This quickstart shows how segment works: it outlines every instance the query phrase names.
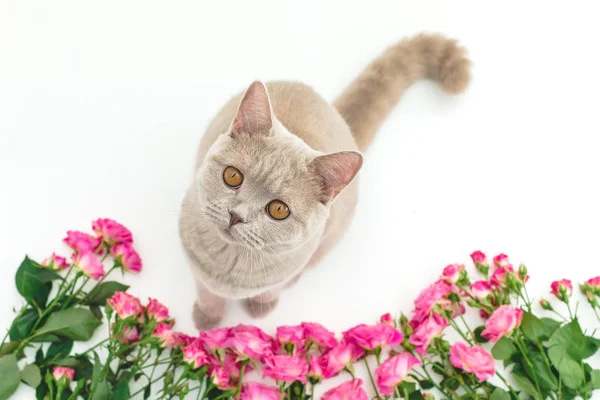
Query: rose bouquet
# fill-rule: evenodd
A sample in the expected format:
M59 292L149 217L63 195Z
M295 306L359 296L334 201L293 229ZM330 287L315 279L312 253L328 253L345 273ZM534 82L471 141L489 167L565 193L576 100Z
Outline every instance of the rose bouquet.
M451 399L555 399L590 398L593 391L600 388L600 373L585 362L600 348L600 341L584 331L577 316L579 302L574 299L572 282L565 280L553 282L550 291L556 298L555 305L544 299L534 306L525 287L529 277L524 265L515 269L505 255L495 256L490 267L483 252L471 254L479 279L472 282L463 265L448 265L439 278L416 298L411 316L384 314L376 323L358 325L337 336L318 323L304 323L294 326L280 326L272 336L251 325L215 329L190 336L177 331L166 307L154 298L144 302L127 292L128 286L107 279L113 271L140 272L142 265L129 230L113 220L99 219L92 224L95 235L69 231L64 241L74 252L68 260L55 254L38 264L27 257L16 272L16 286L25 303L17 314L0 347L0 399L8 399L22 382L35 389L37 399L85 399L172 398L272 400L278 399L303 400L316 398L315 388L334 377L347 374L347 381L324 392L323 400L368 399L368 381L376 399L401 398L415 400L439 397ZM590 307L597 313L600 277L579 286ZM104 326L107 336L83 352L73 352L73 341L87 341ZM365 381L358 376L357 365L365 366ZM539 310L555 318L535 316L534 308ZM108 261L113 265L105 272ZM469 324L467 319L481 322Z

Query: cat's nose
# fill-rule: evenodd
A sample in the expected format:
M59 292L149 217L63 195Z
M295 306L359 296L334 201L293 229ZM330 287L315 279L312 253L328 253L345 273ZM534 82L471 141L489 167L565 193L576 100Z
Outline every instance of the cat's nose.
M230 216L230 220L229 225L230 227L236 225L236 224L245 222L243 217L242 217L237 213L234 211L229 211Z

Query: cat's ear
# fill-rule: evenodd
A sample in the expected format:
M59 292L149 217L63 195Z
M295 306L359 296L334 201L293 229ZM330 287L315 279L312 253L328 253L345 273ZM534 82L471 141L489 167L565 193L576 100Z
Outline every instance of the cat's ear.
M345 151L341 152L328 154L314 158L309 164L309 169L321 179L322 185L322 189L320 201L326 204L334 199L355 177L361 168L363 161L361 153L354 151Z
M255 81L247 89L241 101L231 127L231 132L232 136L240 134L256 134L269 135L272 127L272 111L269 97L266 86L261 81Z

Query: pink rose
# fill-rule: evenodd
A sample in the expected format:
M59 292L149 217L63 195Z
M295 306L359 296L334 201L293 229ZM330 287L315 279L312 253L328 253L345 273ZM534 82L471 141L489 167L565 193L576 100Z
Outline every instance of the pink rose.
M453 293L453 286L442 280L439 280L423 290L414 302L415 307L414 310L415 315L413 320L418 323L428 318L436 307L446 309L452 306L452 303L447 296Z
M369 400L369 399L366 393L362 388L362 379L354 379L344 383L326 392L322 395L321 400Z
M307 323L305 322L300 325L304 328L306 342L307 341L313 342L316 344L322 349L325 350L335 347L338 343L333 333L329 331L321 325L317 323Z
M493 262L496 267L506 267L511 265L509 259L507 255L503 254L499 254L493 258Z
M224 367L230 376L233 380L237 380L240 375L242 363L237 361L237 357L234 353L227 352L225 354L223 363ZM251 366L248 362L244 370L244 374L246 374L252 370Z
M377 385L381 393L387 396L393 395L396 387L406 378L412 368L416 366L420 366L421 362L415 357L408 353L402 353L388 359L384 362L376 369L375 373L377 377Z
M466 277L466 271L464 265L452 264L445 267L443 271L441 279L449 283L453 284L457 282L461 278Z
M392 346L400 344L403 339L403 335L395 328L381 324L373 326L368 326L364 324L361 324L343 333L344 338L349 342L352 342L365 349L371 351L384 346Z
M113 310L115 310L121 319L125 319L132 316L137 316L143 312L143 308L138 298L127 293L123 292L117 291L112 297L106 300Z
M494 271L490 279L491 285L494 287L499 288L506 287L506 282L509 275L516 277L515 271L511 265L508 265L504 267L497 267Z
M294 354L304 352L304 328L301 326L281 326L277 328L276 335L276 339L283 345L287 347L286 345L292 345L293 349L292 353Z
M134 343L139 341L140 339L139 333L137 327L134 326L132 327L125 325L122 329L118 334L117 336L122 343L125 344L129 344Z
M65 383L68 384L74 379L74 375L75 373L74 369L66 367L54 367L53 370L52 374L55 380L58 381L64 378Z
M410 338L409 342L415 346L415 350L420 354L425 355L430 343L435 337L439 337L448 325L447 320L436 314L434 314L417 326Z
M493 312L489 319L486 321L485 328L482 333L482 336L488 339L494 343L503 337L508 335L516 328L520 327L523 311L519 308L513 307L509 305L503 305Z
M452 365L467 372L473 373L480 382L483 382L495 375L495 362L491 355L481 346L477 345L470 347L461 342L457 342L450 349L450 361Z
M324 373L321 364L321 360L319 356L312 355L309 359L309 367L307 375L313 382L319 382L324 379Z
M561 280L552 282L551 287L551 293L561 300L565 302L567 298L571 297L573 290L571 281L566 279Z
M486 265L488 264L487 257L483 252L479 251L474 251L470 256L472 260L475 264L479 264Z
M168 308L159 302L155 299L149 298L149 302L146 310L149 318L154 318L158 322L162 322L170 319L169 312Z
M63 270L69 267L69 264L64 257L59 256L54 253L49 257L47 258L42 261L41 265L50 269L57 270Z
M99 280L101 278L105 275L104 266L101 261L93 252L89 251L78 253L73 263L78 266L85 275L95 280Z
M470 290L473 297L479 300L482 300L488 297L491 293L491 287L490 283L486 281L480 280L481 281L477 281L472 284Z
M114 258L120 262L124 269L130 272L140 272L142 268L141 258L137 252L130 243L123 243L113 246L110 250L111 254Z
M66 244L77 252L79 253L88 252L96 252L100 247L102 243L102 239L90 235L82 232L76 231L67 231L67 237L63 239Z
M395 322L393 318L390 313L386 313L380 317L380 323L386 325L393 327L395 327Z
M234 330L227 342L227 346L242 358L247 358L260 360L265 357L272 354L272 348L271 343L265 340L258 332Z
M249 382L244 384L241 394L240 400L281 400L280 392L279 388L273 386L267 385L262 384L257 382Z
M214 352L217 350L226 348L227 342L228 338L229 340L231 330L228 328L214 328L209 331L205 331L200 333L200 335L204 343L206 349L210 352Z
M348 365L359 359L364 354L364 350L354 343L343 341L336 346L328 351L322 356L321 360L324 377L329 378L337 374Z
M209 361L208 354L206 353L200 340L196 339L187 345L182 348L183 356L183 360L191 366L192 368L197 369L205 365L208 365Z
M584 282L591 287L595 289L599 289L600 287L600 276L586 280L588 281Z
M230 384L230 374L222 367L218 366L213 368L211 374L212 383L221 390L226 391L232 389L234 386Z
M265 366L263 371L265 376L268 376L276 381L293 382L297 380L306 383L306 375L308 371L308 365L305 358L306 357L286 355L276 355L267 357L264 361Z
M121 224L111 219L102 218L93 222L92 225L93 230L100 236L102 236L107 243L112 246L116 244L123 243L130 243L133 241L131 232Z
M175 344L174 332L172 330L171 326L163 322L159 322L153 331L151 336L158 338L162 347L167 347Z

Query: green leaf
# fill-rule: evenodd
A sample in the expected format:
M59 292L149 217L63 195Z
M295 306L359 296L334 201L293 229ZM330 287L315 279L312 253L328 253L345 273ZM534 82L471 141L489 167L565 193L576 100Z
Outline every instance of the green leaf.
M41 334L43 335L35 336L31 341L31 342L36 343L41 343L48 342L52 343L59 342L62 340L56 335L52 334Z
M490 400L511 400L511 397L510 393L500 388L496 388L492 393L489 399Z
M35 364L42 365L44 361L44 355L43 350L40 346L37 351L35 357Z
M534 368L530 368L528 364L524 362L523 366L529 377L534 380L536 376L541 389L547 389L553 391L558 390L558 379L547 365L543 355L536 349L528 351L528 357Z
M89 308L90 310L98 320L102 321L103 317L103 315L99 306L95 305L91 305Z
M20 344L19 342L15 342L11 341L1 345L0 350L0 357L9 354L13 353L19 346Z
M94 389L99 382L101 377L103 366L100 361L98 354L95 351L93 352L94 356L93 370L92 372L91 381L92 389Z
M574 320L570 323L557 329L548 340L547 345L549 348L556 347L566 348L566 351L571 358L578 362L590 357L595 354L599 347L599 344L597 340L591 337L585 336L577 320Z
M485 326L480 326L476 328L473 333L474 333L475 339L477 343L486 343L490 340L482 336L482 333L485 328Z
M85 304L90 305L104 306L106 303L106 299L107 299L113 296L115 292L120 291L125 291L130 287L117 282L111 281L107 281L95 286L89 294Z
M560 346L553 346L548 351L548 355L552 364L557 370L564 385L569 388L575 390L580 388L584 382L584 371L580 364L568 355L566 347Z
M21 377L17 362L17 357L13 354L7 355L0 358L0 400L8 399L12 396L19 386Z
M533 397L534 399L541 400L539 394L536 389L536 388L532 382L527 378L522 376L513 374L513 377L520 389L527 394Z
M48 387L46 384L42 384L38 386L36 390L36 399L39 400L45 400L47 395L48 395Z
M416 391L409 394L409 400L423 400L425 399L423 395L420 391Z
M36 388L40 384L42 379L39 367L34 364L31 364L26 366L21 372L21 380L33 388Z
M32 329L39 316L36 310L31 308L26 310L14 321L9 333L11 341L20 341L26 338L30 335Z
M434 383L430 380L423 380L419 381L420 386L423 390L427 390L432 388L433 386L434 388Z
M454 390L458 389L458 388L460 385L459 380L453 377L451 377L445 379L441 382L443 386L449 389Z
M556 329L560 326L560 322L548 318L540 319L530 313L525 311L522 316L521 329L526 337L533 342L540 342L548 339Z
M593 370L589 371L589 377L587 371L589 370L586 368L590 366L586 365L585 364L586 370L586 374L587 382L585 386L583 387L582 392L585 393L591 394L594 390L600 389L600 370Z
M117 383L114 388L113 399L114 400L125 400L129 399L130 395L129 385L127 379L123 376Z
M66 358L70 353L72 349L73 345L73 341L68 339L57 343L53 343L48 349L46 356L46 360L52 361L58 359Z
M149 398L151 394L151 386L147 386L143 393L143 399L145 400Z
M52 284L49 279L50 275L48 270L43 269L37 266L38 264L34 262L27 257L26 257L18 269L15 277L15 281L18 292L30 303L33 303L42 308L45 307L46 303L52 287Z
M75 358L78 364L75 370L75 380L78 380L92 377L93 369L93 365L87 357L82 355Z
M405 389L409 394L414 392L416 389L416 384L413 382L409 382L405 381L401 383L399 388L401 392L404 392Z
M491 349L492 356L497 360L505 360L510 358L513 353L516 349L515 346L511 340L505 337L499 340Z
M91 398L93 400L111 400L113 392L112 387L110 383L103 379L99 382L98 383L94 392Z
M48 320L37 333L41 334L52 333L74 340L85 341L91 338L95 330L101 323L89 310L81 308L73 308L64 310L51 314Z

